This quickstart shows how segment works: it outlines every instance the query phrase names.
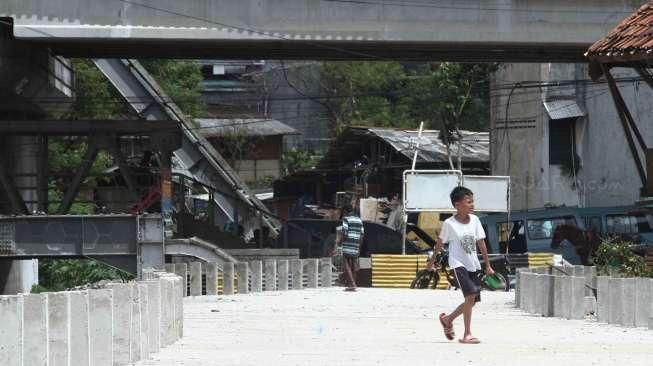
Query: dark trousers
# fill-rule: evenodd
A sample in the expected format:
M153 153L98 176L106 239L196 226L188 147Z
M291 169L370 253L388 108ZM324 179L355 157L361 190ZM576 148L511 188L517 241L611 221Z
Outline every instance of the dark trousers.
M344 271L346 286L352 288L357 287L356 281L356 277L358 269L358 257L354 256L350 256L344 255L343 258L344 263L343 267Z

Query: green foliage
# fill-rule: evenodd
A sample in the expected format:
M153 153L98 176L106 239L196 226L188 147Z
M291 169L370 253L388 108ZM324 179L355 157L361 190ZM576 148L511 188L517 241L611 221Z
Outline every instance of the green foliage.
M288 175L292 174L298 171L307 170L313 168L317 163L321 157L312 155L309 151L301 150L295 148L284 152L282 158L283 175Z
M489 123L489 81L491 72L496 71L496 65L484 64L431 63L423 64L403 64L396 62L328 62L323 65L321 76L321 94L325 95L324 103L331 115L331 130L337 134L348 125L359 125L404 128L416 128L422 120L428 128L445 129L450 137L456 128L472 130L486 130Z
M171 99L176 103L185 114L193 118L202 116L206 111L206 107L201 98L201 84L202 78L201 68L198 62L194 61L155 59L153 60L141 60L142 64L166 92Z
M74 287L97 282L104 280L112 280L127 281L134 278L131 274L121 271L99 261L82 259L39 259L39 286L32 289L33 292L62 291Z
M604 275L620 275L624 277L632 277L649 276L653 275L648 271L644 258L634 253L631 248L632 243L611 238L602 241L595 253L593 258L593 262L597 268L597 273Z
M117 91L91 61L87 59L72 59L72 66L75 76L75 82L76 98L70 113L70 118L75 119L116 119L127 113L127 107L124 103L122 98Z

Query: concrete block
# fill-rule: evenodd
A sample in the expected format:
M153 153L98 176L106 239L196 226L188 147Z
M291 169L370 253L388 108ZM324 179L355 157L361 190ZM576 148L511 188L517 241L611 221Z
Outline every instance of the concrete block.
M627 327L635 327L636 297L636 282L635 278L626 278L622 280L623 282L622 311L621 322L620 324Z
M554 276L553 283L553 316L561 318L564 317L563 304L563 288L562 284L564 280L564 275L558 275Z
M526 285L527 293L526 291L527 298L526 300L528 312L534 314L537 310L537 277L540 276L538 273L534 273L527 274Z
M190 262L190 296L202 296L202 262Z
M113 291L113 300L112 304L113 310L113 345L113 363L115 366L128 364L130 359L130 340L131 318L131 305L132 290L130 284L119 283L111 284L107 287Z
M311 258L309 259L304 259L304 266L306 271L307 283L307 288L318 288L318 259Z
M585 266L581 265L574 265L572 275L575 277L584 277L585 275Z
M208 262L210 263L204 263L206 284L206 295L218 295L218 269L216 263ZM233 263L232 265L232 275L233 273ZM232 290L233 288L233 282L232 283ZM233 276L231 280L233 281Z
M114 351L113 336L113 313L112 309L116 309L113 303L113 290L109 289L101 289L97 290L89 290L88 295L89 323L88 321L89 331L89 344L90 364L93 366L109 366L117 364L113 358Z
M184 297L188 296L188 292L187 287L188 289L187 280L187 264L185 263L176 263L175 266L175 271L174 273L180 277L181 277L181 286L182 296Z
M553 316L553 275L542 275L540 279L539 288L539 292L541 293L541 297L542 301L540 305L540 314L545 317L549 317Z
M635 310L635 326L640 327L648 327L649 316L653 316L651 312L651 306L653 302L653 279L647 278L637 278L635 286L636 299Z
M141 320L140 307L140 300L137 283L128 283L131 291L131 301L128 306L131 308L130 339L130 362L136 362L140 360L141 354L140 324Z
M69 311L68 293L64 292L47 293L48 309L48 361L49 365L68 365L68 349Z
M585 291L585 296L590 296L594 297L595 295L594 290L592 289L596 289L597 285L596 281L596 267L592 266L587 266L584 270L585 286L586 284Z
M609 312L608 323L613 324L621 324L622 321L621 316L622 318L623 294L623 279L617 278L610 278L609 281Z
M320 269L320 287L331 287L332 283L332 261L330 257L321 258L319 263Z
M608 323L610 314L610 303L609 276L597 276L597 314L598 322L603 323Z
M561 277L562 281L561 282L560 304L561 314L562 318L571 319L572 295L572 277L568 276Z
M277 263L278 291L284 291L288 290L289 278L289 260L278 260Z
M301 259L290 259L290 264L292 287L293 290L301 290L303 287L303 264Z
M169 273L175 273L175 264L173 263L166 263L164 266L166 272Z
M45 295L34 294L23 295L23 308L22 312L23 336L22 355L23 365L46 366L47 362L47 304ZM0 311L0 315L4 328L6 319ZM0 334L0 343L4 344L2 339Z
M223 295L233 295L235 291L235 272L234 263L230 262L225 262L223 265Z
M0 319L2 319L2 326L0 326L0 345L2 345L2 350L0 353L0 365L13 366L23 366L21 347L21 335L23 331L23 298L20 296L0 296Z
M175 341L183 337L184 330L183 325L183 297L176 295L171 299L174 300L174 328L176 332L174 335L175 337L174 339ZM182 281L179 277L175 277L171 280L173 281L173 286L178 290L182 287Z
M161 288L159 280L144 281L148 288L148 305L149 323L148 325L149 353L152 354L159 352L160 348L160 330L159 330L161 318Z
M276 284L277 278L276 280L277 275L276 260L265 260L265 291L276 291Z
M69 364L84 366L90 364L90 357L96 356L90 353L90 340L89 311L89 297L88 292L83 292L77 291L68 293L69 299L70 322L69 329L69 337L70 347ZM110 306L106 315L111 319L112 315ZM111 344L102 344L103 348L110 348ZM111 327L107 330L111 333ZM109 357L111 356L109 351ZM111 366L110 362L108 365Z
M149 311L148 298L149 300L148 288L146 284L142 282L137 282L138 294L140 302L140 342L141 340L140 349L140 359L143 360L149 358Z
M545 274L539 274L539 273L535 275L534 284L535 289L534 290L534 299L533 308L531 312L534 314L538 314L543 315L544 306L545 302L549 302L545 298L544 288L546 280Z
M575 276L571 278L571 300L570 319L584 319L585 315L584 307L585 287L585 280L584 276L580 277Z
M237 262L236 265L236 270L238 278L238 294L247 294L249 291L249 264L246 262Z
M521 299L522 305L522 309L526 312L531 312L531 292L532 278L534 274L530 272L523 272L521 276L522 300Z
M250 266L251 286L251 292L262 292L262 261L249 261Z
M521 305L521 300L520 295L521 291L520 290L520 280L521 272L520 268L517 268L515 275L515 303L515 307L520 309Z
M552 273L553 275L562 276L567 276L574 273L569 273L569 268L571 268L572 267L558 266L554 266L552 269Z

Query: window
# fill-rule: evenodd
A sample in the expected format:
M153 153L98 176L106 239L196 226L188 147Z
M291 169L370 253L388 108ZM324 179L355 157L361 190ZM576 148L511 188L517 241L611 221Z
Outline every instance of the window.
M596 231L594 232L601 233L602 231L601 218L598 216L586 216L585 218L584 216L585 227L589 230Z
M528 235L529 239L535 240L542 239L551 239L556 227L560 225L568 225L577 226L576 221L571 215L566 217L561 217L544 219L534 220L528 220Z
M575 118L568 119L550 120L549 123L549 165L563 165L572 166L572 148L575 143Z
M606 218L607 226L606 230L608 233L629 234L644 233L653 232L653 214L636 213L638 214L624 215L608 215Z
M506 241L507 243L510 236L508 253L525 253L527 250L527 245L524 233L524 222L521 220L515 220L510 226L506 223L497 223L497 231L499 238L499 249L501 253L506 253Z

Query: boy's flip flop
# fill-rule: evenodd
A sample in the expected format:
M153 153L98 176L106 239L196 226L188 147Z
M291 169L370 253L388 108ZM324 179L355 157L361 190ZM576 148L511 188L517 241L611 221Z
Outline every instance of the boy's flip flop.
M449 340L453 340L455 336L455 335L452 324L448 326L445 323L443 318L447 316L444 312L439 315L439 319L444 331L445 337Z
M481 341L474 337L467 339L459 339L459 342L465 344L479 344L480 342Z

